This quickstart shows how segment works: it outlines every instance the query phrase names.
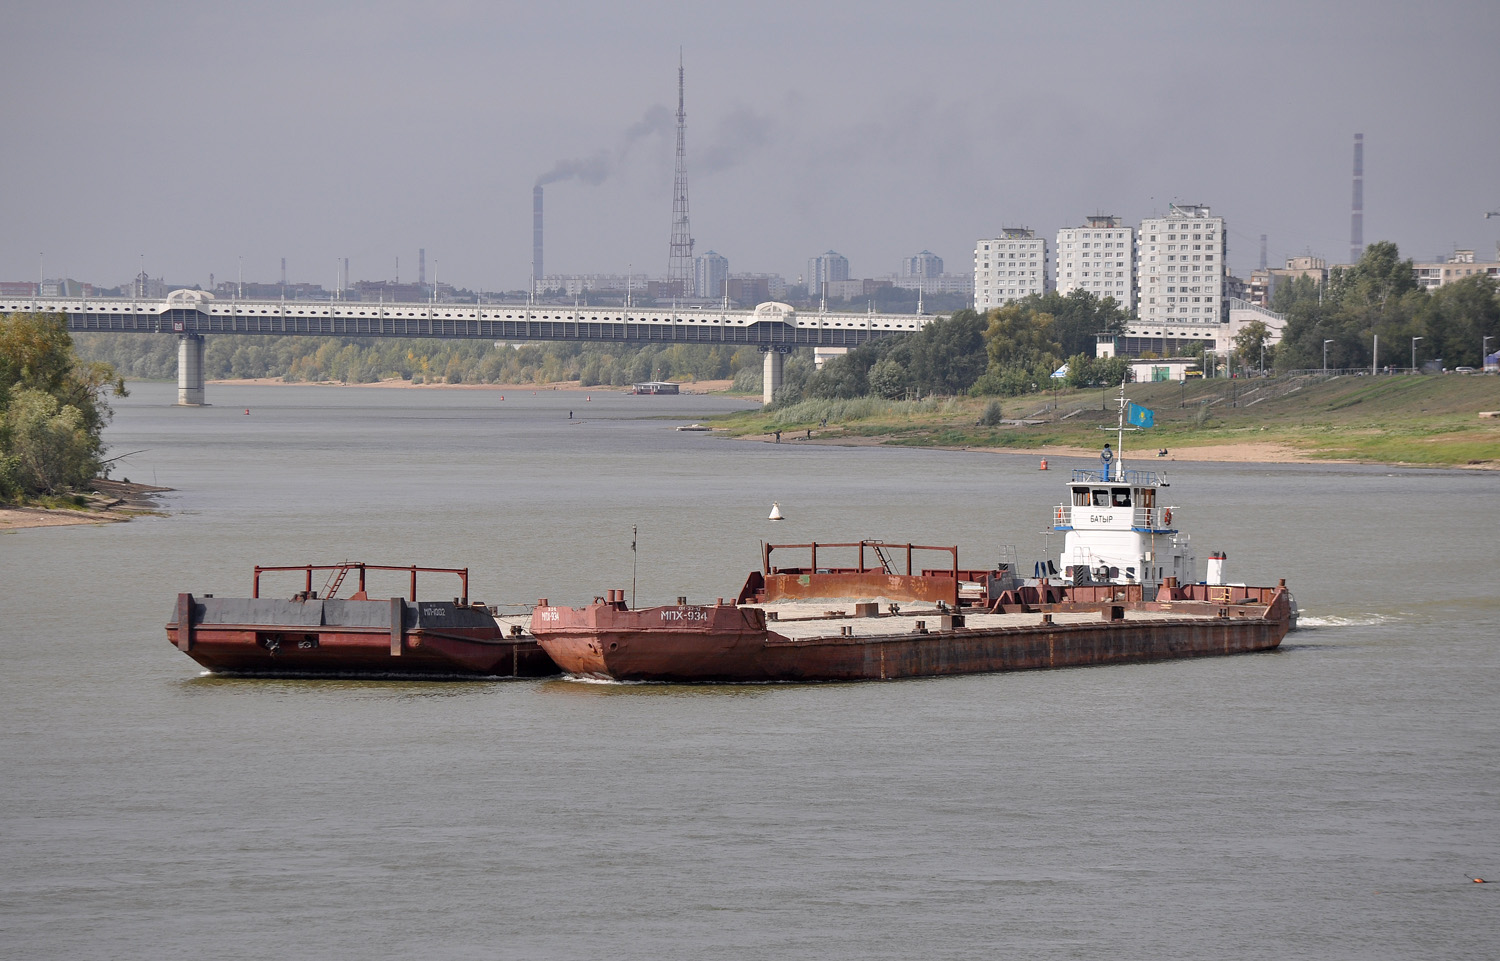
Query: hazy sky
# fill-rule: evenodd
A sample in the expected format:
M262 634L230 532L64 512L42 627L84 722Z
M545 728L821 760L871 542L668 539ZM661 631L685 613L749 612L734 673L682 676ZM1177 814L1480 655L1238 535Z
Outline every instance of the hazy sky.
M725 254L732 270L803 274L807 258L832 247L849 258L854 277L885 276L923 247L942 255L950 272L970 271L974 241L1019 224L1048 237L1098 211L1135 223L1176 201L1208 204L1230 224L1230 266L1242 276L1257 265L1263 232L1272 262L1307 251L1340 263L1348 258L1353 133L1366 135L1365 241L1396 240L1404 254L1427 260L1465 246L1492 257L1500 227L1500 159L1500 3L1490 0L1338 2L905 2L613 3L361 2L152 3L7 0L0 26L0 128L5 134L0 280L34 280L39 269L113 286L141 269L181 284L233 279L275 281L285 255L291 280L334 285L336 258L349 257L354 279L415 278L419 246L442 281L488 289L525 287L531 266L532 186L547 174L546 272L666 272L670 231L678 48L686 61L691 223L698 250Z

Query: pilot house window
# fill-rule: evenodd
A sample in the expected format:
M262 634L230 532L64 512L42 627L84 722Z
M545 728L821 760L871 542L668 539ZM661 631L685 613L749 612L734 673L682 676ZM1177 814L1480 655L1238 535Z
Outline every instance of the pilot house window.
M1129 488L1115 488L1113 491L1113 501L1112 503L1114 507L1131 507L1131 497Z

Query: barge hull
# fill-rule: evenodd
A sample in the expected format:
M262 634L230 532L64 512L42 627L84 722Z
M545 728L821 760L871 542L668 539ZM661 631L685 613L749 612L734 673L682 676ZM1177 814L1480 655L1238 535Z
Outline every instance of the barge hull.
M842 616L804 619L799 637L757 608L728 606L628 610L617 604L596 604L581 608L537 608L531 631L561 669L575 675L614 680L705 682L875 680L1130 663L1275 650L1291 627L1291 607L1285 590L1269 589L1270 604L1222 606L1190 613L1155 603L1136 605L1134 618L1118 605L1095 612L1074 612L1070 623L1054 622L1051 614L1035 614L1035 622L1016 626L951 627L930 632L908 617L882 631L880 622ZM681 626L684 610L695 618L692 629Z
M339 675L431 676L545 676L558 673L556 666L530 635L506 635L488 612L448 602L409 603L402 600L275 600L256 598L214 598L180 594L166 630L170 643L213 673L271 676Z

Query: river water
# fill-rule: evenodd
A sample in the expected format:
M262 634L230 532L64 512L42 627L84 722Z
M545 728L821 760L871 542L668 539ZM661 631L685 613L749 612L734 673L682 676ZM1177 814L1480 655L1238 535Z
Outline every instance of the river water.
M123 476L173 487L166 516L107 526L18 531L0 536L0 956L19 958L905 959L910 958L1472 958L1493 956L1500 926L1500 883L1500 606L1493 473L1352 466L1170 464L1174 511L1200 554L1227 549L1230 579L1292 586L1305 624L1276 653L1169 663L850 685L689 686L592 684L565 680L450 682L235 680L206 677L163 632L178 591L244 596L253 565L338 561L471 567L473 597L490 603L579 602L634 582L641 604L732 595L759 560L758 541L885 539L959 545L962 564L990 564L1008 544L1029 561L1048 547L1042 533L1072 461L985 453L753 444L670 428L737 404L718 397L211 385L208 409L176 409L172 385L138 384L107 432ZM789 519L766 522L772 500Z

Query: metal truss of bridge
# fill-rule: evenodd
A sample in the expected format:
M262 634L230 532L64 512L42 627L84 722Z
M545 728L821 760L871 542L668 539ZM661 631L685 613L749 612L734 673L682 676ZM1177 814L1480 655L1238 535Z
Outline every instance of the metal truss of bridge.
M177 289L161 300L53 298L10 298L0 301L0 312L35 311L64 313L73 332L172 333L179 335L179 404L203 404L203 337L209 334L464 339L498 341L592 341L639 345L689 343L757 346L766 353L764 397L768 403L781 383L783 355L795 347L824 348L836 353L876 337L917 330L933 319L932 315L799 313L789 305L772 301L750 310L577 307L539 305L217 300L206 292Z

